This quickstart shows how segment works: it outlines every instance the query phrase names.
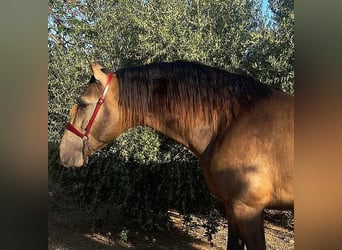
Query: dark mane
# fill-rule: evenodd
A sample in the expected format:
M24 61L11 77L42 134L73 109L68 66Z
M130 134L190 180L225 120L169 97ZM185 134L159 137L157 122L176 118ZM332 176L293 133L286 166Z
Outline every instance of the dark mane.
M268 96L272 93L271 87L260 83L248 76L230 73L224 70L198 63L183 61L175 61L177 62L153 63L141 66L124 68L116 71L120 87L120 104L123 109L131 111L131 117L126 117L130 122L137 123L144 123L144 117L148 114L152 114L160 117L172 113L177 117L177 122L181 125L187 122L194 121L194 117L200 114L207 118L208 122L212 122L217 114L222 114L226 115L228 121L237 116L241 107L248 107L254 103L256 99Z

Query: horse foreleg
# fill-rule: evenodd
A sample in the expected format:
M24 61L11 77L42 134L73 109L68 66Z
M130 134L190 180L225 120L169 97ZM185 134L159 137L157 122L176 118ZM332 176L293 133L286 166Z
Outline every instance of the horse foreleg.
M240 205L239 207L234 209L234 214L236 221L236 223L239 228L245 242L248 250L265 250L266 248L264 229L263 220L263 210L252 208L246 205Z
M244 250L244 246L245 244L243 238L243 236L235 220L235 217L226 209L227 210L226 215L227 215L228 227L227 246L227 250Z

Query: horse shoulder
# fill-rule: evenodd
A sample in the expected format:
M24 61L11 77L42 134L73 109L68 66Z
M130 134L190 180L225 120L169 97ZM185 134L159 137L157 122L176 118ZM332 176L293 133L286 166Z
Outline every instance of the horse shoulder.
M201 158L205 177L210 190L221 200L239 199L250 203L256 206L266 206L274 204L288 204L293 202L293 109L291 106L291 98L277 94L274 98L265 99L255 105L253 109L243 111L238 118L234 121L221 133L217 137L206 149Z

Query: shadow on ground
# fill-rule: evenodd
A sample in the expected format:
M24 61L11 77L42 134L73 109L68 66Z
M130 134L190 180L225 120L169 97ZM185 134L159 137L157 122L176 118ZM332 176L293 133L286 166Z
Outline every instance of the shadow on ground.
M84 250L105 249L182 249L186 250L199 249L210 249L210 245L202 235L202 238L187 233L182 227L181 219L175 214L171 215L174 225L170 232L160 232L153 234L148 234L137 231L136 232L126 231L120 227L120 217L107 207L103 207L98 209L95 216L91 216L81 209L79 205L70 197L61 195L61 193L55 190L54 184L49 181L48 216L48 249L52 250L63 249L80 249ZM224 249L217 246L215 249Z
M66 250L70 249L74 250L119 249L167 249L198 250L213 249L217 250L224 249L226 245L227 225L225 221L219 224L218 233L213 236L213 246L212 248L204 236L204 229L200 227L186 230L182 223L181 216L176 212L171 212L170 217L173 223L172 231L166 232L158 232L151 234L147 234L138 230L134 231L126 231L122 226L122 219L119 214L114 212L112 208L103 206L97 210L96 214L92 216L85 212L73 199L71 195L66 195L59 187L49 180L48 207L48 250ZM266 213L272 217L265 219L265 226L267 249L271 250L276 249L294 249L294 229L282 227L271 221L278 217L271 210Z

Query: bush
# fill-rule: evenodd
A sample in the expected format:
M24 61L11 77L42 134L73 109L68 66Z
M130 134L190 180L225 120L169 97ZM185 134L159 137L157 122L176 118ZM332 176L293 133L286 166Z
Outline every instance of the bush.
M211 234L216 232L217 220L211 215L218 214L217 203L210 194L206 186L202 172L197 160L194 156L189 157L189 152L185 150L179 145L170 145L169 139L163 137L160 141L167 141L166 147L175 148L164 155L158 150L158 160L146 159L141 160L141 155L131 155L128 159L125 152L130 149L118 150L126 145L120 142L132 133L142 133L142 135L153 133L155 137L160 137L152 129L139 128L131 130L105 149L92 157L87 167L80 169L67 169L58 165L58 150L56 145L50 143L49 152L49 173L52 178L71 191L77 201L90 213L94 212L97 207L102 204L110 205L123 216L124 227L131 230L138 228L145 231L162 230L169 230L171 225L168 215L169 209L175 209L189 219L194 214L202 217L209 222L204 226L207 230L207 237L211 240ZM140 153L144 155L144 149ZM140 146L138 142L135 147ZM166 159L170 159L167 163Z
M292 94L293 90L293 63L294 59L293 32L294 13L293 8L293 1L270 1L273 21L267 21L262 14L260 1L139 1L93 1L85 0L83 4L73 1L49 1L48 34L49 63L48 68L48 96L49 176L65 186L84 207L91 211L103 203L108 203L121 210L128 225L148 230L167 228L169 224L166 211L173 208L183 213L187 222L192 212L201 215L207 222L207 239L215 231L218 214L218 206L207 190L202 173L197 161L192 154L181 146L149 129L139 127L128 131L105 149L93 156L87 168L79 170L65 169L58 165L58 145L64 126L68 119L68 112L89 77L87 59L93 58L105 62L104 66L114 69L119 67L147 63L155 61L169 61L181 59L198 61L235 72L245 72L262 81L276 86Z

